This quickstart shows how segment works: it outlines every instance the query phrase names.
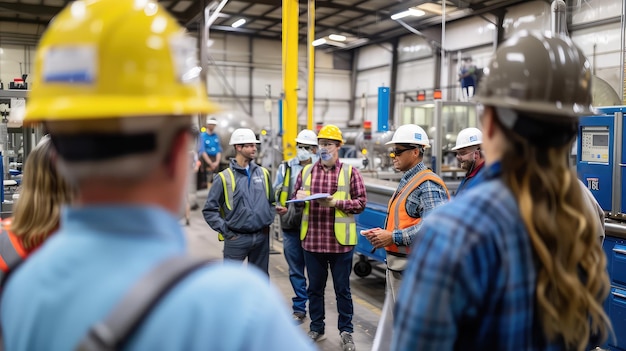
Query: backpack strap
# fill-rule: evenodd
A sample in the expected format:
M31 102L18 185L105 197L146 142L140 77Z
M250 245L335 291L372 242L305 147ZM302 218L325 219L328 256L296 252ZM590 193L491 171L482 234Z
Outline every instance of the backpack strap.
M77 348L78 351L114 350L119 350L146 318L163 297L182 280L191 273L210 264L212 260L194 258L187 256L178 256L164 260L152 269L131 287L104 320L96 323L89 330L86 336L82 339Z

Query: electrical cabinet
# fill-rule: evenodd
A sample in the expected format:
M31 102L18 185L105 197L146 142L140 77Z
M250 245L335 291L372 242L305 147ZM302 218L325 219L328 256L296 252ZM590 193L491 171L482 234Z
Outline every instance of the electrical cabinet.
M616 340L609 339L606 346L611 350L615 350L626 351L626 238L607 236L604 242L603 248L607 258L607 267L611 283L610 293L604 305L606 311L612 323Z

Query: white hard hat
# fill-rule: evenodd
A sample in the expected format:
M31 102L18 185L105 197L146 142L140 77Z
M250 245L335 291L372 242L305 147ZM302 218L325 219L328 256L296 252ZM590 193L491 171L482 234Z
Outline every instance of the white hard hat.
M229 145L235 145L253 143L261 143L256 138L255 134L251 129L245 128L239 128L232 132Z
M395 144L415 144L424 146L426 148L430 147L429 139L425 131L420 126L413 124L406 124L399 127L395 132L391 140L384 145Z
M453 151L463 148L482 144L482 132L478 128L470 127L472 128L467 128L460 131L457 137L456 142L456 146L451 149Z
M317 135L311 130L305 129L305 130L300 131L295 140L297 143L317 146L318 144L317 139Z
M211 125L217 125L217 120L213 118L207 118L206 123L206 124Z

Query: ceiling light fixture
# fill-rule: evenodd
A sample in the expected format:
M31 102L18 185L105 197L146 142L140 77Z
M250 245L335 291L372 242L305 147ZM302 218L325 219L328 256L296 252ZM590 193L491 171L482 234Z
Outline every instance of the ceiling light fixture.
M391 18L392 20L396 20L404 18L410 16L418 17L426 15L424 14L426 13L422 10L414 8L410 8L406 10L392 15Z
M241 26L246 23L246 19L242 18L238 19L238 20L231 24L231 27L236 28L240 27Z
M330 40L342 42L347 40L346 36L335 34L330 34L328 37Z
M321 39L317 39L312 42L312 46L317 46L325 44L327 42L325 38L319 38Z

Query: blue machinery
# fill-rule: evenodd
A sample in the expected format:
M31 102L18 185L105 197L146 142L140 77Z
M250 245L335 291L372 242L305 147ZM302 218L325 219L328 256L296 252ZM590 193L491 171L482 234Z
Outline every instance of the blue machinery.
M606 238L603 246L607 259L607 267L611 282L611 290L604 306L612 322L617 340L609 340L607 347L611 350L626 350L626 195L623 183L626 179L626 144L624 138L625 119L626 106L599 108L600 115L581 118L578 136L577 155L577 172L579 177L592 193L607 215L605 226Z
M357 232L363 230L377 227L384 228L384 223L387 212L387 204L397 187L397 182L383 180L371 178L364 178L367 195L368 200L364 211L356 216ZM358 241L355 249L360 259L354 266L354 271L357 276L364 277L370 274L372 270L371 260L384 263L386 262L386 253L384 249L377 249L373 252L373 247L369 241L363 235L358 235Z

